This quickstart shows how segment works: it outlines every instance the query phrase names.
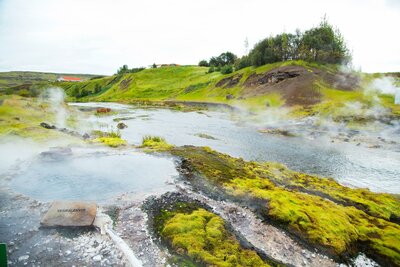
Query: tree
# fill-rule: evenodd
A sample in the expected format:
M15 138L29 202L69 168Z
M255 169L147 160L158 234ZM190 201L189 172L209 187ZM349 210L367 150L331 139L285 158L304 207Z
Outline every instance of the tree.
M346 64L350 61L351 57L349 52L344 41L344 39L338 29L334 29L332 25L330 25L325 16L318 26L304 32L301 40L300 47L300 58L305 60L325 63L342 64Z
M129 71L128 65L124 65L118 69L117 73L118 75L126 73Z
M219 66L221 62L220 62L218 58L214 57L211 57L209 61L209 66L213 66L215 67Z
M284 33L268 37L258 42L246 57L242 57L235 65L239 69L250 65L257 66L282 61L302 59L302 60L336 64L346 64L350 62L351 56L347 48L343 37L338 30L328 23L325 16L319 25L302 33L300 30L296 30L295 34Z
M206 61L208 60L201 60L198 65L199 66L208 67L209 65L210 64Z
M153 62L152 68L157 68L157 65L154 63Z

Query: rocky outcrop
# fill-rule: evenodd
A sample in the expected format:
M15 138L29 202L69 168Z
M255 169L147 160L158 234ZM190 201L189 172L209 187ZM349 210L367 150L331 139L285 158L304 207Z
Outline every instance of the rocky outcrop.
M239 84L240 81L243 75L242 74L238 74L238 75L231 76L223 79L219 81L216 85L216 87L230 88L234 87Z

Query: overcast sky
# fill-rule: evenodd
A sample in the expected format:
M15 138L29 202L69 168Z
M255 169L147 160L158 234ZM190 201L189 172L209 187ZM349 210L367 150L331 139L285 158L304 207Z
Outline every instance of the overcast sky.
M238 55L243 55L245 51L244 41L247 37L251 48L258 41L270 35L284 32L294 32L296 28L304 30L318 24L325 13L330 23L338 27L344 36L353 54L353 62L356 67L368 72L400 71L400 0L252 0L144 0L140 1L126 0L0 0L0 71L23 70L80 73L113 74L119 66L126 64L130 67L146 66L155 63L197 64L199 60L206 59L225 51L231 51Z

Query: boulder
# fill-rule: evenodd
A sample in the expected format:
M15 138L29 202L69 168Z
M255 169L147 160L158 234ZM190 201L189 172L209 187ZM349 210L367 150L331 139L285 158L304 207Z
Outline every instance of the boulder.
M48 129L56 129L56 126L52 125L49 124L45 122L41 122L40 125L42 127Z
M123 129L127 128L128 127L125 123L121 122L120 121L117 125L117 128L122 130Z

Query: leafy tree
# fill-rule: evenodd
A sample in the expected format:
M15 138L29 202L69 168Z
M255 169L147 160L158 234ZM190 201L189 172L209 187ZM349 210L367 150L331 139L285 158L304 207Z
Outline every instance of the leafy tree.
M333 28L328 22L325 16L318 26L306 31L303 35L300 45L300 58L310 61L314 61L318 62L339 64L343 63L347 64L350 60L351 57L344 41L344 39L339 30Z
M129 71L128 65L124 65L118 69L117 73L118 75L126 73Z
M229 64L234 64L234 63L237 58L237 56L231 52L227 51L228 52L223 53L218 57L220 62L223 63L220 65L221 67Z
M157 65L154 63L153 62L152 68L157 68Z
M244 56L241 58L236 60L235 64L234 67L235 65L235 70L239 70L245 68L249 66L251 66L250 59L249 61L249 56Z
M243 57L236 63L239 69L249 65L258 66L281 61L302 59L302 60L319 62L323 63L346 64L352 59L343 38L339 31L327 22L325 16L319 25L303 33L296 29L295 34L285 33L280 34L266 38L257 43L249 53L247 57Z
M208 60L201 60L198 65L199 66L208 67L209 65L210 64L206 61Z
M215 57L211 57L209 61L209 66L213 66L215 67L220 65L221 63L219 59L220 58Z

